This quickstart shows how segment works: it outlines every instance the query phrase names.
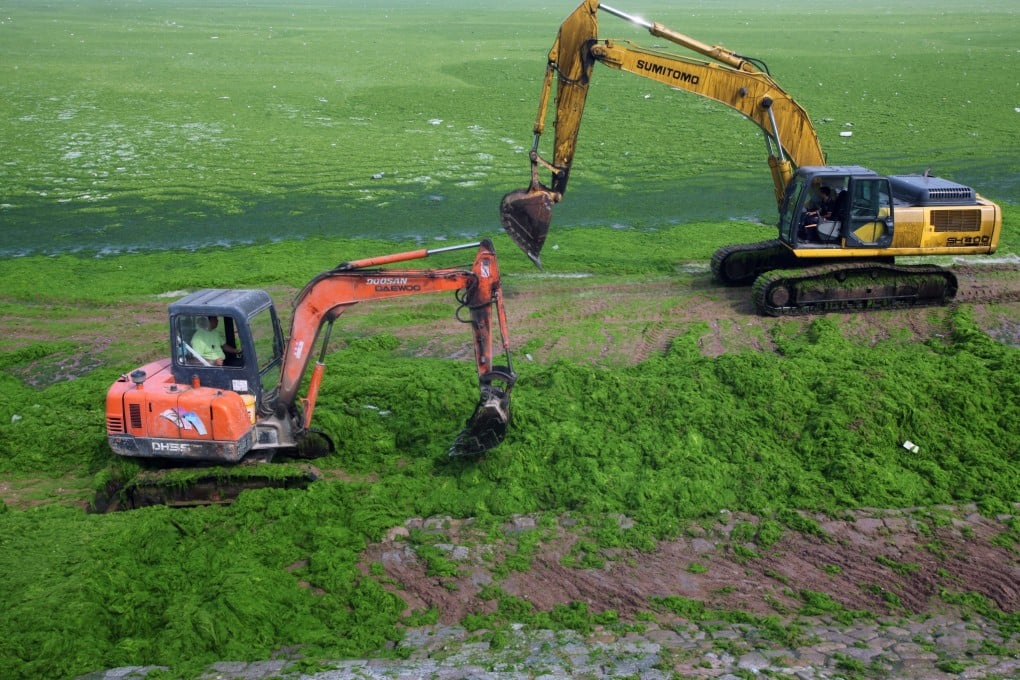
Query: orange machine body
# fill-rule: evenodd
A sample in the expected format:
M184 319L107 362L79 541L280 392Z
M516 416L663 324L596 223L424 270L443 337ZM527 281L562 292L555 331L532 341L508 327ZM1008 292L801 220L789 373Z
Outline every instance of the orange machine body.
M123 376L112 385L107 395L107 434L114 452L125 456L238 462L253 448L255 427L242 395L228 389L176 383L170 369L170 360L165 359L144 366L130 376Z

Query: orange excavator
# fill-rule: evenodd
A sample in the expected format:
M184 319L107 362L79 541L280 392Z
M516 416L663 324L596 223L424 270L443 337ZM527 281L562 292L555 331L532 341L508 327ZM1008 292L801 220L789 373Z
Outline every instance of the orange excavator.
M488 241L405 252L343 263L311 280L296 298L289 335L285 337L271 297L263 290L201 289L169 305L170 357L154 361L120 377L109 389L106 400L106 426L109 444L116 455L159 463L161 479L166 464L225 465L270 461L276 455L313 459L336 449L330 437L312 428L312 418L325 367L325 357L333 322L357 303L452 290L459 305L455 318L471 326L480 394L475 410L448 450L451 456L478 456L503 441L510 421L510 394L517 377L511 367L508 335L499 268L492 242ZM165 484L132 484L127 500L122 490L105 489L101 510L153 504L187 505L222 501L244 489L223 490L220 472L167 499ZM380 267L468 248L478 248L471 268L408 269ZM274 475L250 475L244 486L292 486L292 480L274 484ZM297 396L317 342L321 346L304 398ZM498 324L505 365L493 364L493 326Z
M752 285L752 299L759 312L774 316L838 310L941 304L953 299L958 285L954 273L936 265L895 263L895 258L994 253L1001 233L1001 209L966 186L927 174L883 176L858 165L828 166L808 113L774 81L763 62L717 45L707 45L672 29L632 16L594 0L586 0L564 20L548 57L531 152L531 185L503 196L500 221L511 239L538 265L556 202L561 200L566 190L589 86L597 63L728 105L756 125L763 134L779 212L778 238L755 243L720 246L710 264L716 280L729 285ZM599 38L598 12L603 12L637 25L654 36L694 52L696 56L643 48L624 40ZM555 137L549 161L538 153L554 77L557 83L555 102ZM541 168L552 173L548 187L538 179Z

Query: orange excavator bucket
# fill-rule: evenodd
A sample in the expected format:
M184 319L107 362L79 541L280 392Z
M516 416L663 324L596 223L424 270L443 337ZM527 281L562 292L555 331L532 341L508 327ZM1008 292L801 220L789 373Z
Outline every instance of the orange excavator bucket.
M500 206L500 218L503 228L510 237L538 267L542 267L539 256L549 230L552 217L552 205L559 200L560 194L537 183L528 188L510 192L503 197Z
M510 393L517 376L508 367L494 367L494 370L481 377L480 381L481 395L473 413L451 446L448 452L451 457L477 456L497 446L505 438L510 421Z

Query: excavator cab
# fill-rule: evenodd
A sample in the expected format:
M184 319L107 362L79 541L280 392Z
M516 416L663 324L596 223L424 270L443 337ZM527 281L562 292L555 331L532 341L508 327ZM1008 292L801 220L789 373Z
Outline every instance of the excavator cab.
M798 169L788 186L780 211L779 232L781 239L795 249L887 248L892 243L894 232L893 212L894 201L889 178L859 166L806 166Z
M269 294L259 290L204 289L169 305L171 357L147 364L114 382L107 395L107 429L110 446L118 455L141 458L167 458L180 461L239 462L261 443L263 427L256 427L257 408L275 386L284 347L282 331ZM234 351L215 355L208 347L227 345Z
M284 343L282 329L271 299L264 290L205 289L193 293L169 305L172 355L174 359L171 371L177 384L193 384L196 380L201 385L252 395L258 403L262 401L262 396L274 387L278 378ZM214 334L227 349L220 359L202 356L201 337Z

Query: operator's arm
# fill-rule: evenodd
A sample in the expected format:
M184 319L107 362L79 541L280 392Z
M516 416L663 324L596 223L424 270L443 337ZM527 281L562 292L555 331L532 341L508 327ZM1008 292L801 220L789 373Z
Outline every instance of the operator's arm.
M218 338L219 346L224 354L224 360L226 354L235 355L235 356L241 352L234 345L230 344L226 341L226 333L224 327L221 325L216 328Z

